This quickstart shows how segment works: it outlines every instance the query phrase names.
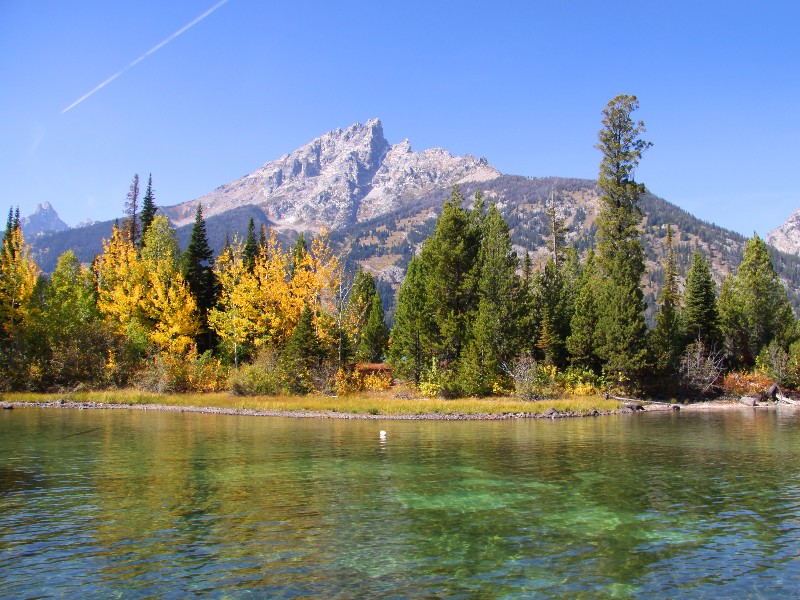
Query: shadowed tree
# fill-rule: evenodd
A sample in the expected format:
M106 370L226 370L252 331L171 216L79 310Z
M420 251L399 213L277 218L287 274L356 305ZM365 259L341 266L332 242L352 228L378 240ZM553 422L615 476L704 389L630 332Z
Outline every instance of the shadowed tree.
M694 252L691 265L687 275L684 296L684 307L682 311L682 320L685 328L686 342L691 343L701 339L711 348L719 347L720 340L716 285L713 279L708 263L700 252Z
M141 228L142 244L148 229L152 223L157 211L152 183L152 176L150 173L148 180L147 186L143 200L140 220Z
M202 352L214 348L213 332L208 325L208 311L216 305L219 291L213 268L213 252L208 242L205 221L202 214L202 205L198 204L190 239L182 258L183 275L187 282L197 305L200 330L198 337L198 350Z
M123 228L129 239L134 245L138 245L141 232L139 218L139 208L138 204L139 188L139 177L137 172L134 176L127 195L124 208L127 216L123 224Z

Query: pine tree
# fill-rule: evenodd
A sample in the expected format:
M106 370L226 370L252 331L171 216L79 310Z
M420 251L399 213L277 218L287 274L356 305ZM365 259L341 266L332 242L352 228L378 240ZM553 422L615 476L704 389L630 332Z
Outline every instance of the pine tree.
M468 212L462 207L463 199L459 189L455 186L437 221L434 234L424 242L420 257L425 265L427 294L426 312L430 315L432 328L425 332L425 342L431 345L441 366L455 367L466 342L470 317L477 307L476 285L478 278L475 274L480 243L480 230Z
M549 242L549 249L551 253L552 259L556 266L559 264L566 244L566 235L568 230L563 217L559 212L557 204L561 197L557 197L554 190L552 190L546 206L546 216L548 220Z
M570 334L567 338L566 345L569 355L571 364L578 367L592 370L599 374L601 366L601 361L597 354L595 343L595 332L597 325L599 308L598 303L598 290L600 282L595 263L594 252L590 248L578 287L573 315L570 322Z
M141 227L142 243L147 232L157 212L157 208L155 202L154 192L152 186L152 174L150 174L148 180L146 191L144 196L140 219Z
M248 232L243 251L244 261L246 268L252 272L253 268L254 268L256 256L258 252L258 245L256 239L254 219L251 217L248 224Z
M343 327L350 337L356 350L360 347L361 335L369 320L371 308L373 303L373 297L377 290L373 276L359 267L355 275L343 316Z
M693 255L690 269L687 275L684 296L684 307L682 311L682 321L684 325L687 344L702 340L708 346L712 348L718 346L720 341L716 286L712 277L709 265L701 253L696 251Z
M643 312L644 307L641 279L645 271L644 255L638 226L641 218L640 198L645 190L644 185L634 182L634 172L642 154L651 144L638 137L646 130L642 121L634 122L630 114L639 107L635 96L620 95L611 100L603 112L603 127L598 134L599 142L596 146L603 154L598 181L601 208L597 218L597 261L602 280L599 292L598 318L595 333L597 354L606 362L606 366L624 380L633 378L642 373L647 363L646 340L647 330Z
M208 311L215 306L219 292L217 282L213 270L213 252L207 241L206 224L202 214L202 205L198 204L193 227L188 245L182 257L182 271L197 306L200 331L198 338L198 348L201 352L213 348L213 340L208 324Z
M578 285L578 272L577 257L574 251L567 252L563 249L556 252L561 256L559 263L551 256L543 269L534 276L531 288L534 309L533 320L533 328L534 340L546 363L561 367L566 366L567 360L566 341L571 331L570 324L575 308L576 289Z
M267 228L265 224L261 223L259 230L259 240L258 244L259 246L259 250L266 249L268 241Z
M322 356L322 350L315 334L313 323L313 313L307 304L303 310L298 324L293 332L281 357L281 368L290 391L294 393L305 394L313 391L312 375Z
M424 370L429 363L430 350L424 341L431 327L427 309L425 265L419 257L413 257L410 263L404 280L398 294L394 326L391 333L391 342L389 348L389 361L394 371L399 377L413 379L415 385L419 383Z
M372 298L368 320L363 329L360 339L356 358L361 362L382 362L389 336L388 329L385 322L383 307L380 295L376 290Z
M520 299L520 289L516 274L519 262L516 254L513 250L508 225L493 202L484 220L482 237L480 243L478 262L480 269L477 292L478 298L477 310L469 329L469 339L461 365L462 378L466 393L481 395L492 394L495 384L503 377L505 365L511 361L517 349L518 335L517 306Z
M728 353L735 361L751 366L760 352L774 340L785 350L793 340L795 329L794 317L785 289L773 267L770 254L766 244L755 234L745 247L743 260L735 277L730 277L724 282L719 301L720 322Z
M124 228L127 235L131 242L135 245L139 244L141 229L140 229L138 200L139 192L139 177L137 172L134 176L127 195L125 203L125 214L128 215L124 223Z
M652 340L653 356L657 371L663 374L674 373L677 369L679 357L683 353L685 336L682 329L680 319L680 297L677 280L671 224L667 227L667 256L664 268L664 281L658 302L658 312L656 316L656 325L652 333Z

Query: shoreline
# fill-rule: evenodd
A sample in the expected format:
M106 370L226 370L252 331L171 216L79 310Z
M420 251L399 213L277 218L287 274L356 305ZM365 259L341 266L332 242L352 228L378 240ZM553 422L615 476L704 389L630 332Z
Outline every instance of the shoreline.
M330 410L281 410L215 407L211 406L186 406L154 403L150 404L112 403L85 401L58 400L50 401L0 401L0 409L28 408L56 408L84 410L130 410L170 412L181 412L238 416L364 420L427 420L460 421L574 418L629 414L637 414L641 412L697 412L770 409L787 408L794 411L800 407L782 403L760 403L750 407L732 399L722 399L681 405L677 404L640 402L641 409L632 409L624 406L614 410L595 410L587 413L561 412L549 407L540 412L463 413L379 414L342 412Z

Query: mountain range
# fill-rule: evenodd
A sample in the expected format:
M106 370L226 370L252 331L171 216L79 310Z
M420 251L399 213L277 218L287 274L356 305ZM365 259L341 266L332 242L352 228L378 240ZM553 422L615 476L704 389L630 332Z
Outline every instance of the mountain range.
M455 156L440 148L415 152L408 140L392 145L385 138L380 120L374 119L324 134L300 148L266 164L254 172L186 203L158 208L172 221L182 245L187 243L198 204L202 205L210 244L217 250L222 247L226 234L245 234L250 217L277 231L281 240L290 245L300 231L318 232L323 227L331 230L331 240L351 264L358 263L376 275L385 301L389 306L410 259L433 229L438 212L455 184L459 186L468 204L478 188L487 202L496 202L509 224L517 253L531 252L537 265L547 260L545 203L552 194L569 229L568 241L582 253L592 246L599 198L595 180L560 178L532 178L502 174L483 158ZM648 193L642 198L642 229L648 269L645 293L651 312L662 281L667 226L672 225L679 270L685 275L694 248L704 250L718 282L739 265L746 239L739 234L700 220L665 200ZM102 250L102 239L109 237L112 221L64 230L54 227L29 239L42 270L50 272L62 251L73 248L81 261L88 262ZM777 244L772 257L797 309L800 305L800 259L790 246ZM800 250L800 215L796 215L796 239Z

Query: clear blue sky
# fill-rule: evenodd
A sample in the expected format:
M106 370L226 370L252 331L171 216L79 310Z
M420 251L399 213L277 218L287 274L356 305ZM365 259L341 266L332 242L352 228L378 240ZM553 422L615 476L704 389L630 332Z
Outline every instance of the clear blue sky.
M637 94L652 147L646 154L636 175L651 191L705 219L748 235L765 234L800 207L800 4L795 2L572 1L568 2L280 2L229 0L198 21L218 0L174 1L0 0L0 213L18 204L24 216L38 203L49 200L67 223L119 216L133 174L153 174L157 204L169 205L189 200L248 173L326 131L379 116L390 143L408 138L415 150L441 146L455 154L483 155L502 172L530 176L596 177L600 156L594 145L603 107L617 93ZM81 101L74 103L122 70L120 75Z

